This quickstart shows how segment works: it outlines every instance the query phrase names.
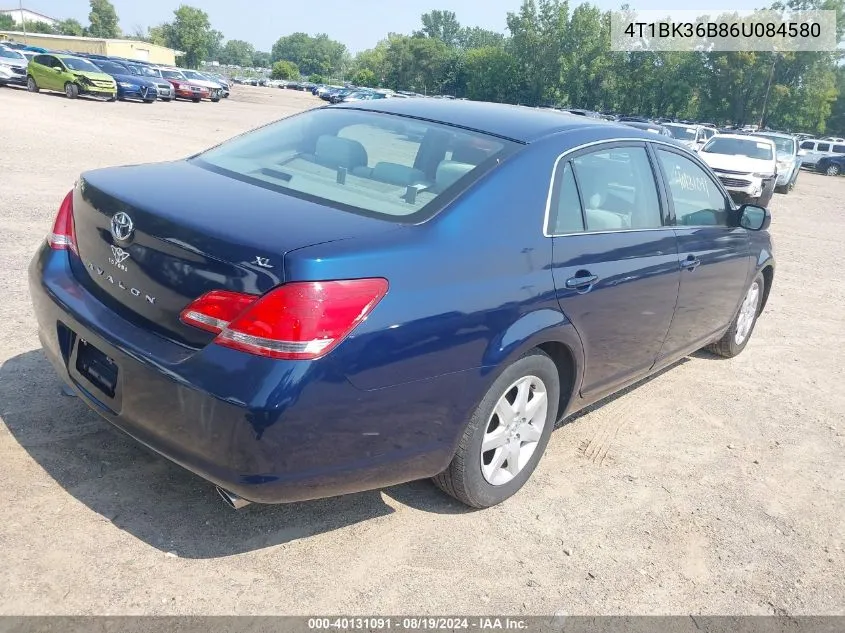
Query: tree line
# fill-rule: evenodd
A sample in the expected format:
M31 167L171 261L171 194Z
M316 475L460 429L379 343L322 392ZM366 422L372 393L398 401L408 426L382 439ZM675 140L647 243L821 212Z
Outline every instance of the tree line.
M360 85L534 106L552 105L623 113L737 124L759 123L782 130L845 135L845 69L842 52L620 52L610 50L610 14L587 2L573 6L566 0L524 0L518 10L506 15L506 34L460 24L454 12L436 9L422 15L420 28L409 34L390 33L373 48L351 55L345 45L324 34L293 33L279 38L269 52L257 51L248 41L224 39L201 9L181 4L174 12L172 21L122 36L116 13L109 0L90 0L89 26L84 27L75 20L63 20L55 30L69 34L143 39L185 52L179 63L195 68L201 61L265 68L273 65L273 77L288 79L303 76L315 81L348 81ZM772 10L826 9L836 11L839 42L845 33L845 0L788 0L771 5Z

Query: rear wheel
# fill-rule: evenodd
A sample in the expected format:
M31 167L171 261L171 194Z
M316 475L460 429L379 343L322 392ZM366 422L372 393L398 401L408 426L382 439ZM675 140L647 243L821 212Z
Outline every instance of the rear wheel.
M824 173L829 176L835 176L839 175L840 171L841 171L839 165L835 164L829 164Z
M64 87L65 94L67 98L73 99L77 98L79 93L79 89L77 85L71 82L67 82Z
M212 98L211 101L215 103L219 102L220 100L220 98Z
M27 81L27 90L31 92L39 92L40 89L32 76L28 76Z
M748 290L737 314L730 327L720 340L708 346L707 349L716 354L728 358L733 358L743 351L751 336L761 307L765 284L762 274L758 273Z
M194 98L191 100L195 103L199 103L201 102L201 98Z
M446 493L472 507L485 508L502 502L517 492L531 476L546 447L556 419L560 392L560 383L557 368L551 358L538 349L520 358L504 371L492 385L469 421L454 457L446 470L433 478L434 483Z

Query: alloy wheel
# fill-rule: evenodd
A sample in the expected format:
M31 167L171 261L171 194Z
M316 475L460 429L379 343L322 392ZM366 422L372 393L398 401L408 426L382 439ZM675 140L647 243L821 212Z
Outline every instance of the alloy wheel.
M826 174L829 176L834 176L838 175L840 170L838 165L833 164L828 166L826 170Z
M744 299L739 313L735 336L735 341L736 345L742 345L749 335L756 317L758 309L760 297L760 287L759 282L755 280L749 289Z
M537 447L545 426L548 409L548 399L546 386L542 380L536 376L530 375L519 379L508 388L498 401L488 421L481 447L481 468L483 476L488 483L495 486L503 485L511 481L529 462Z

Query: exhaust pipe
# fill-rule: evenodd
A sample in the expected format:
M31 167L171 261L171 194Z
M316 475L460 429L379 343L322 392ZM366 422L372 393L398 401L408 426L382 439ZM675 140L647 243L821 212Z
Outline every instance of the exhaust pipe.
M234 510L238 510L250 504L251 502L244 499L235 494L224 489L216 485L216 490L219 495L228 506Z

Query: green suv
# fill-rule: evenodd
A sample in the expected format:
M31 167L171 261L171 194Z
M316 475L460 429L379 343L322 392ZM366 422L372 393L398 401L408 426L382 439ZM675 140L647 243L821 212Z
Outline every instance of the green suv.
M68 98L75 98L81 94L101 97L111 101L116 99L117 87L113 78L103 72L88 60L70 55L58 54L38 54L30 60L27 67L27 87L30 92L36 92L41 89L64 92Z

